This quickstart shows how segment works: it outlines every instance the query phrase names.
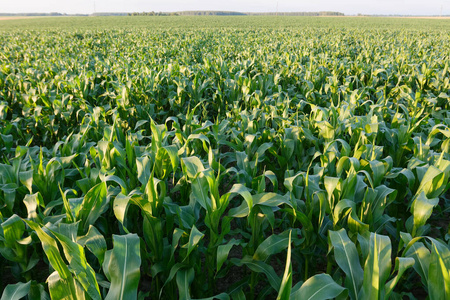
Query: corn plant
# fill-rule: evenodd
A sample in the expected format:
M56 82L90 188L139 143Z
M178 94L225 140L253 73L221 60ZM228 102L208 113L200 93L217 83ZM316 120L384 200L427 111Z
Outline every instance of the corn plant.
M0 21L0 258L2 299L411 299L450 299L450 237L450 133L449 26L445 21L384 18L330 18L244 17L155 17L42 18Z

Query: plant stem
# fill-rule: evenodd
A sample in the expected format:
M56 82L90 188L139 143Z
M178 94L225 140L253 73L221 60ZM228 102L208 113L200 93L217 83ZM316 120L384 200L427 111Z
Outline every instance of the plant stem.
M327 266L326 273L330 275L331 276L332 269L333 263L332 263L330 255L328 255L327 258Z
M305 275L304 279L305 281L309 278L308 276L309 268L309 264L308 257L305 255L304 254L305 260L305 272L304 276Z
M250 288L250 299L253 300L255 295L254 294L254 289L256 284L257 274L254 272L251 273Z

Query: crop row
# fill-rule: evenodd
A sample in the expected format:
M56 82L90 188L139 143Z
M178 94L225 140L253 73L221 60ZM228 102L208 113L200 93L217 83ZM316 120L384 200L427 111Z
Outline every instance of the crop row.
M178 299L268 299L353 299L450 298L450 203L445 194L450 186L449 35L444 31L356 30L321 28L285 29L229 29L163 30L31 31L4 33L0 36L0 239L3 299L18 299L27 295L29 299L142 299L149 298Z

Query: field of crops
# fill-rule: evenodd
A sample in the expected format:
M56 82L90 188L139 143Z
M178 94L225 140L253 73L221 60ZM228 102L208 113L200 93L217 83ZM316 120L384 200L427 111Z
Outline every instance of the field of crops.
M428 20L365 18L188 17L92 18L48 18L0 21L0 285L1 299L212 299L450 299L450 71L450 20Z

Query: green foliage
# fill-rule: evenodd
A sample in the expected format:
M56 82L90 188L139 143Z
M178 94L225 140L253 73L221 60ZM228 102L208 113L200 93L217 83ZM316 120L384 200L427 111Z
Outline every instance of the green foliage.
M103 263L103 269L107 278L112 282L108 293L105 299L137 299L137 289L139 284L141 259L140 252L140 240L138 236L133 234L122 236L113 236L114 242L114 248L105 252L105 259Z
M161 17L155 18L46 18L1 22L0 81L0 256L2 299L291 299L446 299L450 297L450 203L448 195L450 175L449 50L448 22L435 20L334 18L211 17Z

